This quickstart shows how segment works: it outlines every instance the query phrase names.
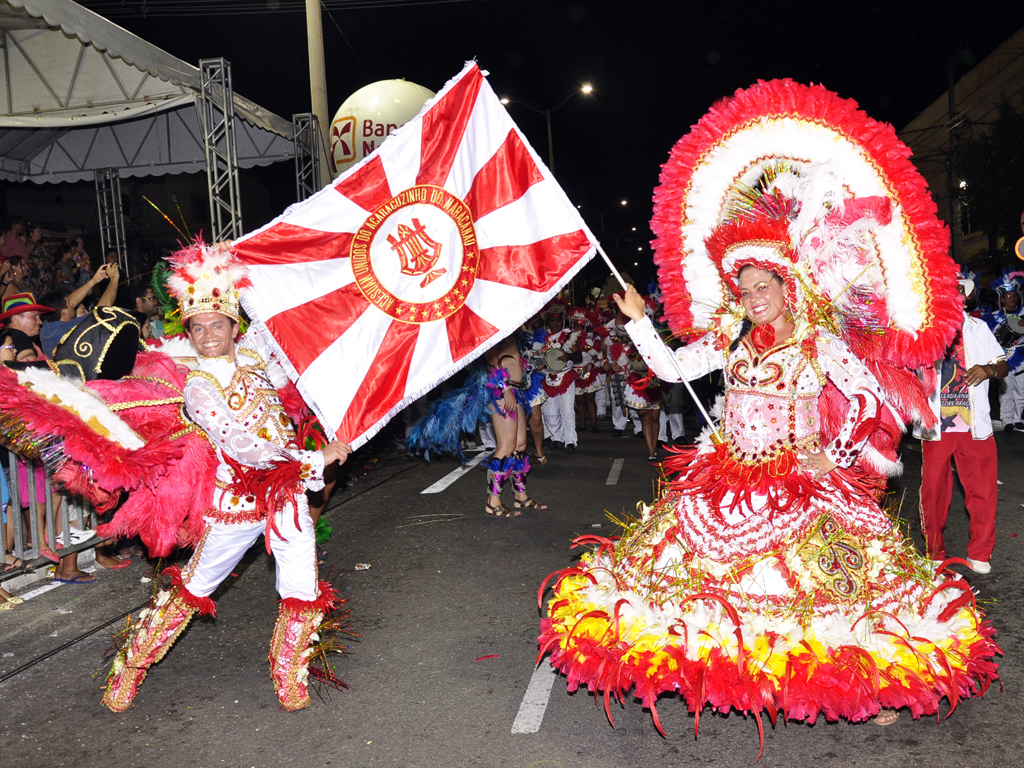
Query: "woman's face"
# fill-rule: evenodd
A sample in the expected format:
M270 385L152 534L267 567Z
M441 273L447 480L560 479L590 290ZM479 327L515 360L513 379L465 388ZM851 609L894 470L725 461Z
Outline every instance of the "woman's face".
M740 300L748 319L757 326L771 323L781 317L786 304L786 297L784 285L779 277L771 272L748 266L742 269L739 276Z
M37 243L41 241L42 237L42 231L41 226L36 226L31 230L30 235L30 239L32 243Z

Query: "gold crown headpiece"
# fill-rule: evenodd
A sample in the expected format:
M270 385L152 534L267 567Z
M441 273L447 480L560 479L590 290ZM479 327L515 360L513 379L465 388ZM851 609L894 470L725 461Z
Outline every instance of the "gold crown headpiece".
M182 324L191 316L204 313L220 313L239 321L239 290L250 285L245 268L235 260L229 250L211 247L199 240L167 257L172 269L167 280L168 287L180 304Z

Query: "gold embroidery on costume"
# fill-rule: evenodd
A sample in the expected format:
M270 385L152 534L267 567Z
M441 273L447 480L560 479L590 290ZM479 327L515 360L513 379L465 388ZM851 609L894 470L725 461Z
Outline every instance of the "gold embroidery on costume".
M832 593L835 598L844 600L857 599L865 591L867 576L864 554L857 541L827 515L823 515L813 534L809 537L800 550L801 557L823 587Z

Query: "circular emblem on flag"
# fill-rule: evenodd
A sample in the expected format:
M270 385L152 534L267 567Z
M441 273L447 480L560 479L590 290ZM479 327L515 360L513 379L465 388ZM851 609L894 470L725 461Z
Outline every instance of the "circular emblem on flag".
M471 211L464 201L441 187L430 185L417 185L403 191L377 207L355 234L351 248L351 263L359 290L370 303L400 322L419 324L448 318L462 307L474 283L479 260L479 249Z

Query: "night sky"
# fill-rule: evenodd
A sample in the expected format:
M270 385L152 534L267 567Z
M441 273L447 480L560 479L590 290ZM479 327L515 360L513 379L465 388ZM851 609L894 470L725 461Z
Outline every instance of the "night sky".
M381 79L405 78L437 92L468 60L476 57L496 92L548 108L585 81L594 84L591 97L574 97L553 115L556 176L608 249L625 262L650 240L651 194L670 148L714 101L760 79L790 77L802 82L818 82L861 105L872 116L901 128L946 90L946 62L958 55L961 75L1024 24L1024 2L754 3L664 1L570 2L563 0L472 0L444 4L331 11L323 14L330 114L356 89ZM231 62L235 91L284 117L310 110L304 13L293 12L227 16L157 17L111 14L112 20L187 62L220 55ZM548 157L544 116L514 104L508 108L542 158ZM123 0L125 9L141 8L139 0ZM111 2L86 2L84 6L111 8Z

